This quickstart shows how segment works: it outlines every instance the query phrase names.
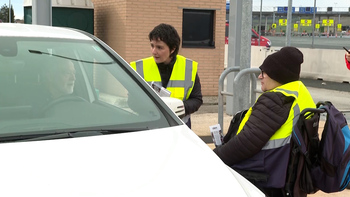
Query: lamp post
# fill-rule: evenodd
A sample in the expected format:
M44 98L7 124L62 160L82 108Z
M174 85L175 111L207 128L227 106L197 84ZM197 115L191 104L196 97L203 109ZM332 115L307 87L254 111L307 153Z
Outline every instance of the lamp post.
M291 46L291 33L292 17L292 0L288 0L288 4L287 19L286 37L285 47L286 46Z
M258 46L260 46L261 34L261 27L262 13L262 0L261 1L260 6L260 10L259 25L259 35ZM266 31L266 26L265 29Z
M315 25L315 19L316 5L316 0L314 0L314 4L313 17L313 24L312 22L313 26L312 39L312 48L314 48L314 41L315 27L316 23Z
M11 0L9 0L9 23L11 23Z

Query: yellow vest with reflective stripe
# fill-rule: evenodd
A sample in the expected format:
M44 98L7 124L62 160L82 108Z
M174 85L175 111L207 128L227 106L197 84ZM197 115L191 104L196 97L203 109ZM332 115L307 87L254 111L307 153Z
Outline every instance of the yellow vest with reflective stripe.
M295 81L280 86L267 92L279 92L287 96L291 96L295 98L290 111L288 118L284 124L280 127L270 139L268 143L263 147L263 150L266 149L278 148L285 145L289 143L292 131L293 125L295 125L299 117L301 111L306 108L316 108L315 104L308 90L301 81ZM250 116L252 111L252 107L251 106L241 123L238 130L237 135L240 133Z
M194 61L177 54L175 63L166 89L171 92L171 97L180 99L184 101L189 98L193 88L196 76L198 62ZM153 57L150 57L136 61L130 63L131 67L138 72L140 76L144 78L144 80L150 84L153 82L161 86L162 86L160 74L156 63Z

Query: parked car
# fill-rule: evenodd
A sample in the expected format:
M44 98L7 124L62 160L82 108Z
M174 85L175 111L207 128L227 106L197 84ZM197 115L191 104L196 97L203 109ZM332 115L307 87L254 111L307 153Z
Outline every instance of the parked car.
M259 46L259 34L253 29L251 29L251 46ZM271 41L267 38L263 36L260 36L261 40L260 42L260 46L271 47ZM229 24L230 23L226 22L225 40L225 44L228 44L229 28Z
M253 29L252 28L251 44L253 46L259 46L259 34ZM260 36L260 46L271 47L271 41L267 38L263 36Z
M0 174L1 196L33 196L37 197L62 196L184 196L265 196L256 187L223 163L205 143L192 131L179 118L145 81L112 49L98 38L83 31L65 28L35 25L0 23L0 149L1 153ZM64 93L57 97L55 93L62 89ZM49 89L54 83L58 88ZM59 79L63 83L56 83Z

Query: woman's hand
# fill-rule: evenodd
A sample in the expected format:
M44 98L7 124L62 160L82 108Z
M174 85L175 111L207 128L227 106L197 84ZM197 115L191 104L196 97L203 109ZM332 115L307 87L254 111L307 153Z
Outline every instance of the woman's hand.
M349 63L350 61L350 53L345 52L347 53L345 53L345 58L346 58Z

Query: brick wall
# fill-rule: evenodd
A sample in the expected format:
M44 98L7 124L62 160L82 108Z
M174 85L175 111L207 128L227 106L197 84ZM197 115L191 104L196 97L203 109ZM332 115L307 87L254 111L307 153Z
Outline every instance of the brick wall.
M208 96L218 95L218 83L220 75L224 69L224 53L225 47L224 43L225 29L226 0L92 0L94 5L95 25L94 31L96 36L105 42L117 52L128 62L151 56L148 34L155 26L161 23L167 23L173 25L177 30L181 38L182 35L182 24L183 8L198 9L210 9L215 10L214 35L215 45L215 49L191 48L180 48L179 54L198 62L198 72L201 82L203 95Z
M127 48L126 47L127 40L126 39L126 0L92 0L94 7L94 29L95 35L106 43L123 57L125 56Z

